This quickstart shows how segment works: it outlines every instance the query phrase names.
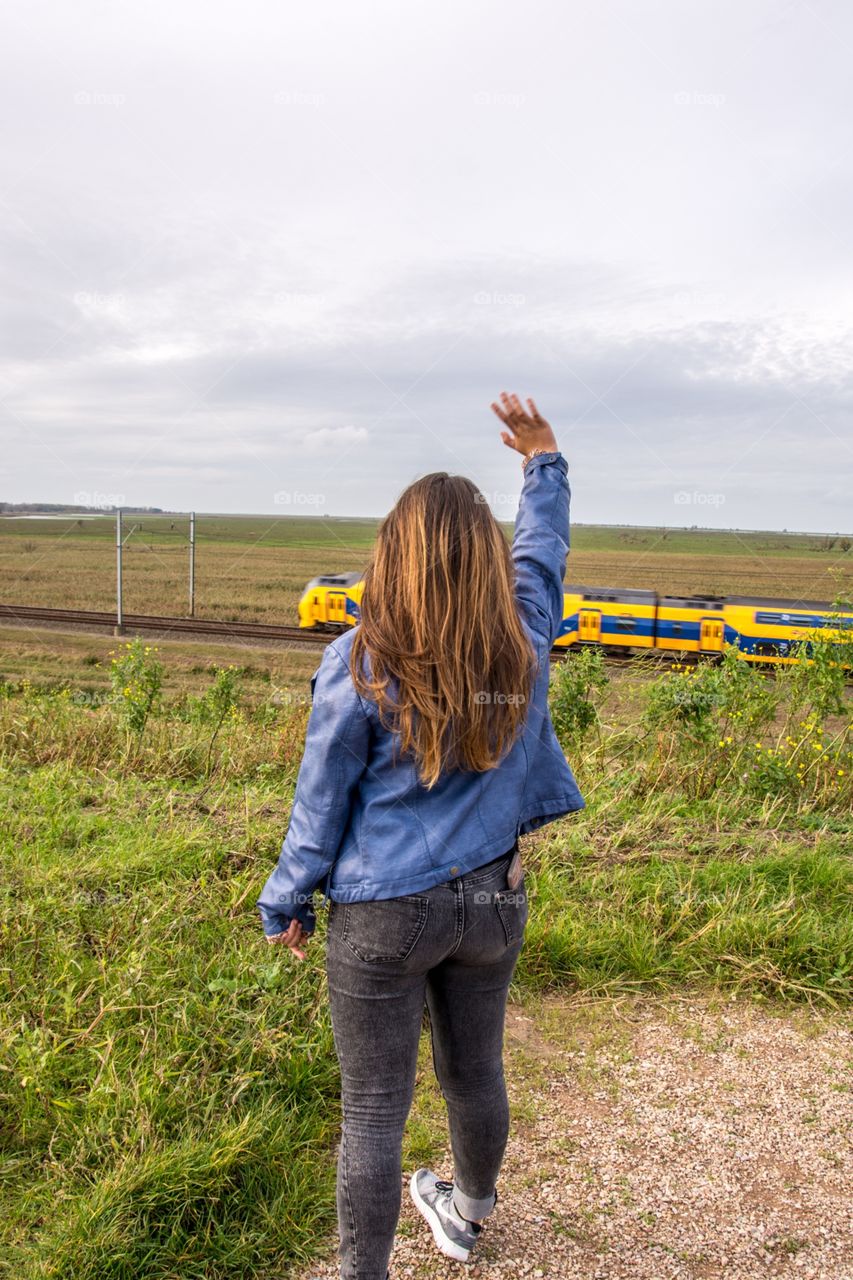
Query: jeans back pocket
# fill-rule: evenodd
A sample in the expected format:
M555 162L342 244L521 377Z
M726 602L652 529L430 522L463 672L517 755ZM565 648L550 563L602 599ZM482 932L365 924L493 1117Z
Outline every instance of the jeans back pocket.
M409 957L425 928L429 909L428 897L420 895L405 895L394 898L339 904L339 910L335 912L336 921L340 919L340 938L360 960L371 963L403 961Z

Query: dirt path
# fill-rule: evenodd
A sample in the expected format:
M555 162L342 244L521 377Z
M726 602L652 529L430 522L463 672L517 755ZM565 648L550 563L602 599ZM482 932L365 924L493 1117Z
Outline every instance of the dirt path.
M514 1124L500 1181L501 1202L478 1245L479 1258L466 1266L442 1258L406 1194L391 1266L392 1280L508 1279L514 1277L654 1280L779 1277L849 1280L853 1277L853 1041L848 1020L807 1011L781 1012L742 1002L648 999L584 1005L562 998L509 1009L505 1055ZM424 1053L413 1120L440 1131L440 1097L432 1080L428 1053ZM441 1177L453 1175L446 1142L439 1140L440 1157L430 1164ZM335 1259L306 1273L336 1278Z

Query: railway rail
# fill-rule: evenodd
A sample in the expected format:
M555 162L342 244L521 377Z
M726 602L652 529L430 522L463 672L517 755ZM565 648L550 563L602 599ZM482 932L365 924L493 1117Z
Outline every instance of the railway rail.
M299 627L262 623L124 613L121 633L166 632L191 638L200 638L204 636L239 639L265 639L306 647L324 645L334 638L333 633L308 633ZM41 623L56 627L66 626L76 628L116 631L116 613L109 611L82 610L0 604L0 624L8 625Z

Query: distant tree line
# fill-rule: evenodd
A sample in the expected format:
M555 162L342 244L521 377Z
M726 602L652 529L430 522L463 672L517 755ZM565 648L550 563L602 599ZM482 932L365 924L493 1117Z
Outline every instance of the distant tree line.
M0 501L0 513L4 514L15 513L36 514L40 513L51 514L62 514L93 513L108 514L117 510L116 506L101 506L95 507L70 504L40 503L13 503ZM139 506L121 508L129 512L156 514L164 514L164 509L156 507Z

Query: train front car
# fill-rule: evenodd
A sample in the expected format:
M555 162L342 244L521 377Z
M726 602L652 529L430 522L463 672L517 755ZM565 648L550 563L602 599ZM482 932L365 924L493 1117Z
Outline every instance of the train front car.
M299 602L299 627L321 630L342 631L358 622L361 597L363 587L362 574L358 572L319 576L309 581Z
M819 635L837 643L840 661L847 667L853 667L853 612L834 609L830 603L809 601L792 602L774 598L728 597L725 602L725 641L739 648L740 654L745 660L773 665L789 665L808 655L809 642L813 636Z
M564 595L564 617L562 626L555 643L555 647L566 648L581 644L599 645L608 650L623 652L634 649L650 649L654 647L655 622L657 597L655 592L647 590L597 588L573 586Z

